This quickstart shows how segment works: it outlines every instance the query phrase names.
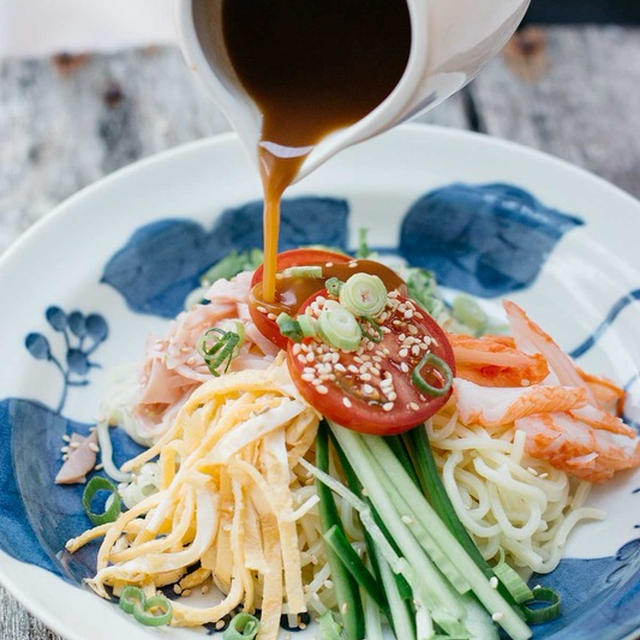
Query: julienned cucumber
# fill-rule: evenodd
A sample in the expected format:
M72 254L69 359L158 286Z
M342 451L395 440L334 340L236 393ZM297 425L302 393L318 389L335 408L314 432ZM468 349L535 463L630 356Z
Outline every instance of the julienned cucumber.
M344 640L362 640L364 636L364 615L358 586L344 565L331 548L327 547L326 551L329 562L334 587L344 631ZM320 520L323 532L327 532L333 525L342 526L331 490L322 483L317 481L317 490L320 501L319 506ZM319 469L328 472L329 466L329 454L328 431L325 425L321 425L316 441L316 462Z
M531 637L531 631L507 601L490 585L487 577L441 520L383 439L373 436L362 436L330 422L332 431L381 518L387 526L391 535L406 557L408 550L418 558L422 550L401 519L403 514L420 522L440 549L460 571L481 603L513 640L526 640ZM456 609L451 608L452 590L430 561L423 564L440 579L436 583L430 581L429 593L422 603L429 607L435 621L439 623L438 614L442 606L459 621L465 617L465 611L455 599ZM403 499L410 511L408 514L399 512L386 490L391 481ZM426 573L422 573L423 580L428 580ZM414 563L413 555L408 561ZM380 474L386 477L381 482Z

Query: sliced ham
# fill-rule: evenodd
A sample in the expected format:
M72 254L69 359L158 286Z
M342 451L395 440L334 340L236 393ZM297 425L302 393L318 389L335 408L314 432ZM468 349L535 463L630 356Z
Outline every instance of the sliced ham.
M87 437L74 433L71 438L68 458L64 463L56 476L55 481L56 484L67 484L84 483L86 480L86 475L95 467L97 458L97 435L94 429Z

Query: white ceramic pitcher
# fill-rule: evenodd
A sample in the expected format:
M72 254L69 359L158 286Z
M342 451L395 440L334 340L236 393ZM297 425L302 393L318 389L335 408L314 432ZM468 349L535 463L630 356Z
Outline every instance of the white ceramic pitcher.
M504 46L522 19L530 0L407 0L411 21L412 43L407 67L398 85L382 103L363 119L348 127L330 134L307 156L296 177L296 182L343 148L381 133L421 112L433 108L473 79L484 64ZM221 19L207 25L203 16L203 6L212 4L221 14L222 0L176 0L180 34L183 51L191 68L202 81L235 129L257 164L257 150L261 131L262 115L237 78L225 48ZM201 37L203 28L214 29L214 36Z

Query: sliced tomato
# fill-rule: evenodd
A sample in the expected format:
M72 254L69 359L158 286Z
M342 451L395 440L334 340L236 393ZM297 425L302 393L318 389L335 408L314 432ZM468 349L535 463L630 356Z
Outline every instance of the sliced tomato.
M331 251L314 249L295 249L278 254L278 272L293 266L323 266L323 278L316 279L302 278L291 278L278 280L275 303L265 303L262 297L263 266L259 266L253 275L249 309L251 316L259 331L272 342L281 348L286 349L288 341L281 334L275 320L282 311L295 317L302 303L315 293L323 289L325 280L331 277L337 277L344 281L353 273L364 272L379 275L389 290L397 290L405 294L406 290L405 282L392 270L379 262L371 260L358 260L346 255Z
M337 263L349 262L353 259L345 254L328 250L308 248L300 248L282 252L278 254L277 265L277 271L281 271L287 268L297 266L322 265L328 262ZM254 272L251 283L252 287L261 282L263 278L263 265L261 264Z
M386 311L379 319L384 332L379 344L364 336L358 352L345 353L319 340L308 340L303 343L289 343L287 350L289 370L298 389L308 402L328 419L351 429L369 434L388 435L399 433L414 427L428 419L446 403L451 393L450 387L443 395L435 396L419 389L412 381L412 374L428 352L443 360L455 376L455 367L453 351L444 332L433 318L410 299L399 295L389 301ZM437 367L426 363L420 373L423 379L435 388L444 386L444 379ZM310 305L313 313L328 295L325 290L313 295L299 310L302 314ZM392 382L382 382L386 378Z

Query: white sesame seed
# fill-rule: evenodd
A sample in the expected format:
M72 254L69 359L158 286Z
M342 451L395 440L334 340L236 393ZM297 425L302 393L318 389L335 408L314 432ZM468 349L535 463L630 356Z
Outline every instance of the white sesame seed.
M400 366L402 372L406 373L410 370L409 369L408 365L404 362L402 362Z
M277 317L275 314L270 312L270 313L267 314L268 319L275 321Z
M547 478L549 474L546 472L542 472L544 473L539 474L539 478L543 479Z
M75 449L79 448L80 444L79 442L71 442L69 446L71 449Z
M496 576L492 576L490 579L489 583L491 588L493 589L497 589L498 584L498 580Z
M334 263L332 262L327 262L325 265L326 268L330 268L332 267Z
M345 407L350 408L352 407L352 403L349 398L348 398L345 396L342 401Z
M406 339L406 335L404 333L400 333L402 334L399 334L398 339L400 342L404 342Z
M374 393L374 389L371 385L367 384L364 384L362 388L363 393L369 395L373 393Z
M389 401L395 401L397 398L397 394L393 391L390 392L386 394L386 395Z
M414 345L411 349L411 353L414 355L419 355L420 353L420 348L418 345Z
M173 590L175 594L179 595L182 593L182 589L179 584L174 584L173 586Z
M391 411L392 410L394 405L393 402L388 402L382 405L382 409L387 412Z
M61 453L65 453L69 452L69 446L64 446L60 448Z
M333 588L333 584L332 580L328 579L323 582L323 586L328 589L329 589Z
M411 524L413 523L413 519L408 515L404 514L406 515L402 515L401 520L406 524Z
M267 309L263 306L258 306L257 309L260 313L266 314L267 313Z
M345 602L341 605L340 610L343 615L346 614L346 613L348 609L348 604Z
M341 363L337 362L336 364L335 362L335 370L342 373L346 372L346 368Z
M352 373L357 374L359 373L359 368L352 364L347 366L348 371Z
M315 379L315 375L313 374L302 374L301 378L302 380L307 382L311 382Z
M313 352L309 352L306 356L306 362L312 363L315 359L315 355Z
M360 376L361 380L365 381L366 382L370 381L372 377L370 373L364 372L365 373L361 373Z
M293 345L292 351L293 355L297 355L300 353L301 349L301 345L298 343L297 343Z
M69 441L70 443L70 436L66 434L65 433L62 437L62 440L68 443Z
M216 630L220 630L224 628L225 624L224 620L220 620L216 622L215 626Z
M406 358L408 355L408 350L406 349L400 349L399 353L397 354L402 358Z
M522 379L521 382L521 386L528 386L530 385L530 381L527 379Z
M201 591L202 595L203 595L207 594L210 590L210 586L208 585L203 585L201 589Z
M527 466L527 471L531 474L535 476L539 475L538 474L538 473L533 467L529 466L528 468Z
M90 450L96 453L98 453L100 450L97 444L90 442L88 446Z
M323 395L328 394L328 388L324 385L318 385L316 388L317 392Z
M385 388L392 387L393 385L393 380L390 378L385 378L381 380L380 384L381 388Z
M414 411L420 410L418 409L420 408L419 406L416 402L412 402L409 404L409 408Z
M351 261L353 262L349 262L348 265L349 268L356 268L357 266L357 262L355 261Z
M104 466L101 462L94 467L94 469L97 471L103 470Z
M494 612L492 615L492 620L495 622L497 622L501 620L504 616L505 615L501 612Z

